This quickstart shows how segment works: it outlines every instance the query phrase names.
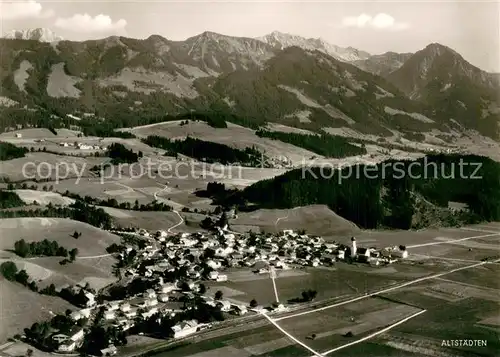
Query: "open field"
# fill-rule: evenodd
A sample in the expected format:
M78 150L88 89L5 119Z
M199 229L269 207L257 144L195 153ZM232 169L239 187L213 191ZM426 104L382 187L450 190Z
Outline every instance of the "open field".
M203 122L196 122L190 121L189 124L181 126L178 122L174 122L160 123L156 125L126 129L126 130L141 138L151 135L157 135L173 139L183 139L188 136L199 139L218 143L242 149L254 146L258 149L265 152L267 156L278 157L287 156L293 163L299 163L304 159L308 159L313 156L320 156L312 152L277 140L261 138L256 135L254 130L242 127L231 123L227 123L228 127L223 129L211 127Z
M115 279L111 273L115 259L106 252L106 248L113 243L120 243L119 237L84 223L60 218L13 218L0 220L0 229L2 236L0 243L0 259L9 259L14 261L20 269L26 268L27 272L37 283L41 288L53 282L57 286L68 284L73 285L83 281L87 281L96 288L106 285ZM62 246L69 250L75 248L79 249L76 262L60 265L61 257L44 257L20 258L10 251L14 246L15 241L23 239L27 242L38 241L45 239L57 241ZM82 234L77 240L70 235L76 231Z
M42 153L29 154L32 155L49 155L49 158L63 162L68 158L68 162L78 161L78 173L84 167L84 177L80 179L75 178L55 181L44 182L37 185L40 190L44 186L53 186L54 191L63 193L67 190L82 196L86 195L102 199L115 198L119 203L124 202L134 203L136 199L141 204L149 203L156 199L160 199L178 209L187 206L192 208L207 209L210 201L202 197L195 196L194 192L206 189L208 182L218 181L224 183L229 187L244 187L263 179L267 179L283 173L285 170L275 169L242 168L218 165L214 167L208 166L202 163L179 161L168 159L151 161L151 166L147 166L146 159L141 160L144 164L142 176L138 165L122 168L121 172L116 165L113 172L107 171L102 178L93 177L94 175L88 174L88 169L93 166L83 158L65 157ZM30 161L26 158L7 161L10 165L1 171L14 170L16 160ZM12 175L21 175L18 179L22 178L22 173L12 171ZM27 181L28 186L35 183ZM56 170L52 170L54 175Z
M230 220L230 224L233 230L238 231L246 231L251 228L257 231L271 232L275 233L284 229L305 230L309 234L320 235L326 238L330 237L345 236L349 237L360 232L359 228L352 223L337 215L326 206L322 205L311 205L313 206L298 207L293 209L279 210L273 210L263 209L252 212L240 212L237 219Z
M439 243L414 249L433 249L440 252L441 257L423 259L419 256L387 267L374 268L359 264L352 265L337 263L335 268L309 268L286 277L278 275L276 282L281 301L298 296L302 290L311 288L318 291L318 302L327 297L337 296L340 302L362 295L366 288L370 292L383 289L419 279L417 282L374 296L337 304L333 307L303 314L289 314L274 321L283 329L301 342L322 353L366 337L371 339L328 354L330 356L382 356L415 357L432 356L447 357L496 356L500 345L498 338L498 301L500 264L489 264L471 267L471 261L494 254L497 250L488 249L466 252L476 254L466 259L460 259L464 254L464 247L435 238L462 239L462 243L475 241L495 242L496 236L474 238L488 233L479 231L477 226L472 230L447 230L412 232L407 236L401 235L405 242ZM229 346L240 350L240 355L265 356L310 356L311 352L298 345L279 330L268 325L204 341L197 352L197 341L176 351L178 356L204 356L199 352L209 350L213 353L223 353ZM210 284L210 293L220 289L229 301L246 303L254 297L263 306L275 300L271 282L267 277L253 276L242 270L234 269L227 272L229 282ZM456 347L442 346L442 341L458 339L487 340L487 347ZM379 240L389 245L396 237L381 235L372 244L378 246ZM494 230L498 223L487 224L482 230ZM354 337L344 337L345 332L352 332ZM314 340L309 338L312 333L317 334ZM463 269L452 273L442 274L457 269Z
M46 148L46 150L60 153L64 155L78 155L87 156L92 155L96 152L102 152L102 150L88 149L82 150L74 147L73 143L79 143L88 145L106 147L113 143L120 143L132 150L136 151L141 151L146 155L163 154L164 150L153 148L143 143L138 139L109 138L78 136L81 132L65 129L56 129L57 136L47 129L41 128L31 128L2 133L0 135L0 140L11 143L15 145L25 147L29 149L33 148L35 150ZM65 142L70 146L62 146ZM18 133L22 137L15 137Z
M285 303L290 299L300 297L302 291L309 289L317 290L317 300L335 297L348 297L379 289L406 281L404 276L395 277L391 274L382 275L366 274L366 272L356 272L339 265L336 269L313 268L300 269L296 271L277 271L278 276L276 280L280 301ZM228 282L210 283L211 289L215 291L223 286L241 293L230 297L234 299L246 303L255 298L260 305L269 306L275 299L271 281L268 274L254 274L253 280L251 275L244 279L242 273L237 271L228 271Z
M111 272L115 259L106 252L106 246L121 241L119 237L81 222L58 218L14 218L0 220L0 262L8 260L13 261L20 270L24 268L40 289L53 283L56 287L89 283L91 287L98 289L116 280ZM49 318L52 312L57 313L64 312L71 305L59 298L45 296L35 293L20 285L11 283L0 277L1 314L0 341L21 331L35 322ZM45 240L54 240L67 249L77 248L79 252L76 261L60 266L61 257L43 257L21 258L9 250L14 248L14 242L22 238L28 242ZM77 239L70 236L75 230L83 234Z
M0 294L1 298L0 309L0 343L3 343L9 337L22 332L24 328L29 327L35 322L49 319L53 313L64 313L65 309L72 308L70 304L59 298L55 297L43 296L28 289L18 284L12 283L2 278L0 280Z
M39 205L47 205L50 203L53 205L68 205L72 204L76 200L66 197L54 192L50 192L34 190L15 190L15 192L20 198L23 202L27 204L31 204L36 201Z
M21 158L11 159L13 160L3 161L0 167L0 177L4 177L14 181L20 181L32 179L51 179L56 180L58 176L60 179L74 177L85 177L94 176L88 173L90 168L105 161L105 158L87 157L86 158L69 156L64 156L41 152L32 152Z
M179 216L174 212L158 212L150 211L146 212L134 211L128 211L113 209L113 213L109 212L109 208L103 208L113 216L116 223L122 227L133 227L142 228L153 231L160 230L166 230L180 221ZM189 231L184 224L178 227L178 231ZM114 213L119 212L124 214L124 216L119 216Z
M315 350L320 351L332 349L348 342L350 342L376 330L395 323L400 320L421 310L418 308L386 301L378 301L377 297L357 304L356 303L338 308L280 321L280 326L289 333L299 340ZM348 332L352 333L354 337L343 337ZM308 337L312 334L316 334L316 338L312 340Z
M0 219L0 229L2 233L2 238L0 241L0 250L7 250L13 248L15 241L23 239L28 242L33 241L40 241L44 239L55 240L61 245L68 248L78 248L80 257L106 254L105 250L111 243L120 243L120 237L81 222L71 220L62 218L9 218L5 219ZM83 234L77 239L70 236L75 230Z

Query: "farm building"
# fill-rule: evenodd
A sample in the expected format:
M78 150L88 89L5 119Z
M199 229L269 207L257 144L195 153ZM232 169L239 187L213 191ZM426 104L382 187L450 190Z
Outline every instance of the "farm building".
M187 321L183 321L179 323L171 328L174 333L174 338L181 338L187 336L196 332L197 330L198 325L198 321L196 320L189 320Z

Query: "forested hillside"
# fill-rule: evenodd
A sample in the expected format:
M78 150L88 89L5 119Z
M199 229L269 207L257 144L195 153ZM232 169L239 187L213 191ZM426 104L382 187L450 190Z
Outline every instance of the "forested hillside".
M476 156L434 155L415 161L388 161L371 168L361 165L345 168L340 171L324 168L296 169L273 179L261 181L230 197L233 203L251 202L266 208L289 208L314 204L325 204L338 214L364 228L372 228L385 227L407 229L422 226L422 222L417 220L417 216L426 215L420 210L439 208L449 213L444 219L451 225L468 222L500 220L500 164L487 158ZM447 209L449 202L459 202L468 205L468 211L455 213Z
M181 154L209 163L232 164L237 163L244 166L250 166L255 167L264 162L264 155L256 149L251 147L241 150L223 144L204 141L199 139L188 137L184 140L172 140L158 136L149 136L143 140L144 143L153 147L157 147L166 150L168 155L177 156L177 154Z
M308 150L320 155L331 158L341 158L350 156L363 155L367 153L367 152L363 145L359 145L359 146L351 144L347 138L330 135L325 133L320 135L303 134L293 133L275 132L264 130L258 130L255 135L282 141Z

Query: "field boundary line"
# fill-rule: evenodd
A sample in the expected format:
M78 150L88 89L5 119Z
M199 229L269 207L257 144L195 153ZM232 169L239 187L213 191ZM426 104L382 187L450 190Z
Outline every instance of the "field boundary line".
M452 283L459 285L460 285L477 289L482 289L487 290L498 293L500 290L498 289L488 287L484 286L476 285L454 280L441 278L436 278L436 280Z
M109 254L104 254L92 256L84 256L78 257L77 255L76 259L88 259L101 258L110 256L113 254L111 254L107 253Z
M323 355L316 351L299 340L286 331L264 312L261 312L261 316L262 315L285 335L293 341L305 348L309 351L313 353L313 357L323 357Z
M477 260L469 260L456 258L452 258L444 257L434 256L423 254L414 254L411 256L420 257L424 257L424 258L440 260L447 261L452 261L468 263L477 263L481 261Z
M500 232L491 233L491 234L475 236L457 239L454 239L446 241L435 242L425 243L417 245L406 246L407 249L411 248L415 248L428 246L444 244L452 244L456 242L464 241L472 239L484 238L496 236L500 236Z
M401 324L413 318L418 316L423 313L428 311L424 309L405 318L391 325L386 327L381 330L364 337L360 339L346 344L332 349L321 353L323 354L321 355L325 356L329 354L340 350L354 345L363 342L376 336L380 334L384 333Z
M486 261L466 266L453 269L449 271L444 272L435 274L428 276L419 278L399 285L381 290L361 296L345 301L326 306L320 308L302 312L292 315L286 316L279 318L273 320L278 321L305 315L321 311L355 302L381 294L397 290L402 288L408 286L425 281L443 276L449 274L456 272L473 268L491 263L498 263L500 259L490 262Z
M476 228L462 227L459 229L467 231L473 231L489 233L496 233L500 234L500 232L496 231L492 231L483 229L481 228Z

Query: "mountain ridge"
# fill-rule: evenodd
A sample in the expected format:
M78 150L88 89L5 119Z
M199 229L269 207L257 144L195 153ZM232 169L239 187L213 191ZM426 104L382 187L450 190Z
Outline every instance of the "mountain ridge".
M2 38L11 39L35 40L42 42L54 42L63 40L63 38L57 35L51 30L47 28L35 28L33 29L13 30L6 32Z
M332 44L321 38L306 38L298 35L294 35L278 31L274 31L269 34L255 38L271 45L276 48L281 49L288 47L296 46L308 50L316 50L330 55L335 58L346 62L365 59L369 57L369 53L350 47L343 48Z
M473 107L477 104L483 111L459 111L460 102L456 101L445 106L448 91L439 92L439 102L423 92L421 97L411 99L411 93L408 89L419 70L419 52L410 56L401 67L385 78L362 70L353 63L342 61L320 50L289 46L281 50L255 38L227 36L207 31L183 41L172 41L156 34L142 40L116 36L80 42L62 41L53 44L20 40L0 40L3 49L0 78L0 95L30 107L38 106L45 110L66 113L76 110L99 113L108 120L141 115L181 114L192 110L213 111L246 118L245 125L258 126L267 122L274 122L315 131L328 127L339 128L346 127L366 133L388 136L395 130L411 135L436 129L444 132L461 128L454 123L497 138L498 131L494 128L497 108L491 98L491 91L482 80L473 86L478 91L466 94L473 97L461 102ZM438 58L450 51L431 45L428 55L439 63L447 63ZM456 57L456 67L465 69L473 67L461 57ZM2 115L10 115L14 109L2 109ZM405 64L417 62L413 69ZM427 82L422 81L424 90ZM447 73L440 68L439 73Z

